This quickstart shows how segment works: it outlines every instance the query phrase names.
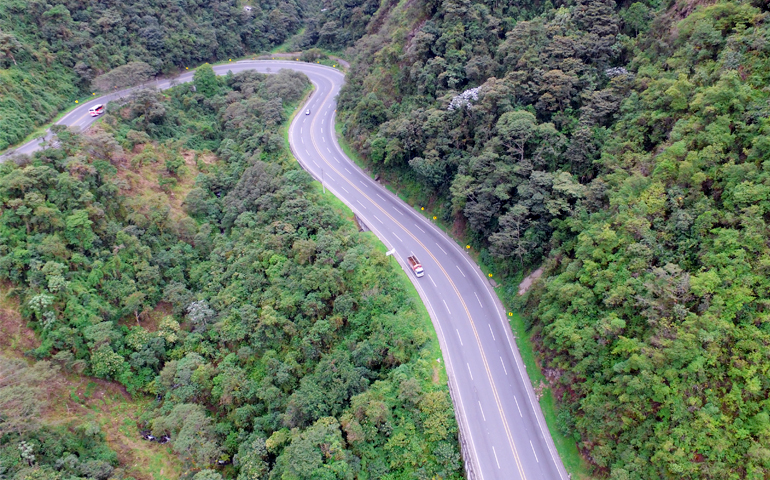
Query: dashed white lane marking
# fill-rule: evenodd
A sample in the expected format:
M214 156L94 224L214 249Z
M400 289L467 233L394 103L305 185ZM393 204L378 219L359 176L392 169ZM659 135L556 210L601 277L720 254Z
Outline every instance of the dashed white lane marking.
M309 155L310 155L308 150L306 148L306 154Z
M431 281L434 285L434 287L438 288L437 287L437 286L430 275L429 273L428 276Z
M325 137L322 137L322 140L325 144ZM328 151L328 148L327 149Z
M326 119L322 119L322 126L324 124L325 120Z
M483 305L481 301L480 300L480 299L475 291L474 290L474 295L475 295L481 307L482 309L483 307Z
M301 128L300 132L302 135L303 131L303 128Z
M403 243L403 240L399 239L401 238L399 237L394 233L393 234L397 239Z
M364 181L360 181L361 184L365 187L367 187L367 185Z
M302 137L301 140L304 145L305 141L304 143L304 137Z
M531 440L530 439L530 444L531 446L536 459L536 462L539 463L539 461L535 450Z
M486 423L486 419L480 401L478 401L479 406L482 416L483 419Z
M341 186L341 187L345 192L349 194L350 192L344 187Z
M399 210L400 209L394 208L394 210L398 213L403 216L405 214Z
M516 398L516 396L514 396L514 399L517 406L517 408L520 414L520 417L524 418L523 417L523 416L519 406L518 402Z
M323 135L324 131L323 133L323 128L321 128L321 132Z
M361 201L356 200L359 205L360 205L365 209L367 208L360 202Z
M336 182L334 178L328 174L325 174L326 178L328 178L332 181Z
M473 382L473 378L472 373L470 367L468 363L466 363L471 379Z
M490 332L493 338L493 341L496 341L494 334L491 328L491 326L489 323L488 326L490 330Z
M451 315L451 312L445 300L442 299L443 303L444 303L446 308L450 315ZM459 333L458 334L459 336Z
M424 230L421 228L416 224L415 223L415 227L418 228L421 232L426 233L425 230Z
M456 329L457 334L461 344L461 346L464 346L463 341L462 343L462 339L459 333L459 331L460 330Z
M327 146L327 152L330 153L332 152L330 150Z
M353 174L352 173L346 166L345 169L349 174Z
M462 271L458 265L456 265L457 268L463 276L464 277L466 277L464 273Z
M384 224L384 222L383 222L375 215L373 215L375 219L376 219L382 224Z
M492 447L494 456L497 464L499 470L501 468L496 453L494 446Z
M443 253L448 255L446 251L437 243L436 244L438 247Z
M384 201L385 201L385 198L380 195L377 193L376 194L377 196Z
M502 357L500 357L501 363L502 365L506 376L508 375L507 372L507 370L504 364Z
M315 165L316 163L316 166L320 167L320 164L314 159L312 160Z
M338 162L336 163L342 163L339 161L340 160L335 157L334 159Z

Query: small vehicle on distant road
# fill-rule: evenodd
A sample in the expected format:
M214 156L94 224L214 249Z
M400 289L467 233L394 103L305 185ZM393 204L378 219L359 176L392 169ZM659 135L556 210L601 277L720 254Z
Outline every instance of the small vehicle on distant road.
M308 108L305 113L305 115L310 115L310 111Z
M104 113L104 106L103 104L99 104L94 106L89 109L89 112L92 117L95 117L100 115Z
M410 255L407 259L408 262L413 271L418 278L424 276L424 271L422 266L414 255Z

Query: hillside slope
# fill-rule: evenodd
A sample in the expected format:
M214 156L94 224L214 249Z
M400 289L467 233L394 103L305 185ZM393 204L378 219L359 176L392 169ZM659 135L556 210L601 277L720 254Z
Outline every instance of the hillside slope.
M264 1L247 12L234 0L206 2L148 2L141 0L122 2L82 2L71 0L53 0L49 2L18 0L0 2L0 151L19 142L39 125L45 123L80 97L92 94L91 83L98 75L131 62L144 62L150 66L150 73L161 74L211 61L240 56L247 52L267 50L279 44L302 26L304 12L309 8L303 0Z
M544 275L520 302L560 403L559 428L573 436L596 472L617 479L670 478L766 478L770 473L768 379L770 332L767 321L769 208L768 69L770 28L765 4L729 1L703 4L580 0L568 3L507 5L491 2L408 2L385 6L375 17L380 19L356 45L349 84L339 102L345 135L375 170L413 192L422 191L422 199L482 251L480 259L508 277L543 262Z

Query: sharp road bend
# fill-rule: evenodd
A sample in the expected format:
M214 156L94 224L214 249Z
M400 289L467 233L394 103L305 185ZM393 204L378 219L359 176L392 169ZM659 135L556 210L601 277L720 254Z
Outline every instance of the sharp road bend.
M395 255L425 302L437 332L450 381L450 387L461 434L468 478L489 480L496 479L515 480L558 479L567 480L568 476L557 453L501 305L488 281L462 248L414 209L374 181L344 154L337 141L334 127L337 95L345 80L343 73L330 67L293 61L255 61L234 62L213 67L217 74L247 70L273 74L284 68L302 72L310 78L315 88L307 103L298 112L289 128L289 141L294 154L303 167L353 210ZM89 100L66 115L57 123L82 128L88 127L94 120L87 111L91 106L127 96L128 90ZM172 80L161 80L148 84L161 89L192 80L193 71ZM424 267L425 275L417 279L406 264L408 255L416 255ZM40 140L35 140L16 149L13 153L30 153L40 148Z

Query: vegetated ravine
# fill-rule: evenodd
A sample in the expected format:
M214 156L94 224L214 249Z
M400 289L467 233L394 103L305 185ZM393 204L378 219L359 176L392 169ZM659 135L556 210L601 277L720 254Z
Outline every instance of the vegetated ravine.
M125 105L110 104L103 120L83 135L56 127L56 146L0 165L0 278L11 285L25 317L43 343L27 355L53 362L36 364L42 372L51 367L119 382L133 395L150 395L155 399L139 423L157 438L167 434L188 478L197 480L291 478L462 478L456 425L447 387L434 359L438 346L424 307L412 300L407 281L371 234L361 234L289 155L279 129L311 86L305 75L285 71L268 76L249 71L217 78L209 65L197 68L194 82L163 91L137 90ZM16 478L129 478L97 431L67 430L42 422L20 426L0 416L0 454L4 474ZM37 383L22 391L0 382L0 403L28 405ZM89 444L102 448L77 458Z

